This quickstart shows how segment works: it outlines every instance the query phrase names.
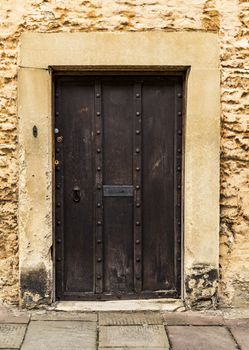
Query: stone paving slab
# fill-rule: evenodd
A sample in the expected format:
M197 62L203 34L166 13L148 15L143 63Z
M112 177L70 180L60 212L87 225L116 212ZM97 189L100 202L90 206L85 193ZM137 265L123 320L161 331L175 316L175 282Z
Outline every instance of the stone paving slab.
M164 326L160 325L156 325L140 326L135 325L133 326L100 326L99 339L99 344L100 348L110 347L123 347L127 348L132 347L147 347L151 348L156 347L161 347L165 349L169 349L169 345Z
M150 325L157 324L162 324L162 319L160 313L156 312L132 312L128 313L128 312L104 312L99 314L99 324L102 325L141 325L146 324Z
M96 350L97 327L96 323L92 322L70 321L31 321L28 328L23 345L21 349L24 350L32 350L36 349L43 350L90 350Z
M216 326L167 326L170 342L174 350L218 350L233 350L238 349L231 335L228 330L224 327Z
M29 322L30 316L27 312L24 312L17 309L9 309L4 307L0 307L0 324L6 323L7 324L26 324Z
M162 313L162 317L164 325L200 325L198 326L205 325L222 325L224 324L224 320L222 316L220 315L209 315L205 313L196 312L190 311L186 311L188 312L172 312Z
M20 347L24 337L26 330L26 325L24 324L0 324L0 349L7 348L15 349Z
M105 348L99 348L99 350L147 350L145 349L150 350L164 350L169 348L167 347L168 348L162 347L154 347L148 346L150 347L146 347L142 346L144 347L115 347L109 348L111 347Z
M248 319L246 320L231 320L227 322L229 324L229 328L241 349L242 350L248 350L249 348L249 321Z
M45 312L37 312L32 314L31 319L31 320L36 321L58 321L62 320L66 321L67 320L84 321L93 322L97 322L97 313L89 312L90 313L70 312L49 312L43 311Z

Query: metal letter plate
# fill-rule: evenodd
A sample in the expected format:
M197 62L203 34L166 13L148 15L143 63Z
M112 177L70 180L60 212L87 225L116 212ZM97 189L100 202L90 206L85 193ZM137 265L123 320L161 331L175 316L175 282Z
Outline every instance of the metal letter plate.
M133 189L134 189L132 185L104 185L103 187L103 191L104 197L133 197Z

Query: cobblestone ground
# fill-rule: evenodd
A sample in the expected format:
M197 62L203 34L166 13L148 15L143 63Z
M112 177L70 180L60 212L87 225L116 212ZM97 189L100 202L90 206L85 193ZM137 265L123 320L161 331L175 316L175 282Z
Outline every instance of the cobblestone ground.
M20 311L10 312L0 308L0 349L8 350L12 349L31 350L63 350L67 349L74 350L97 350L119 350L126 349L139 350L143 349L160 350L164 349L183 350L231 350L236 349L249 350L249 317L239 318L234 315L218 312L214 313L210 312L203 313L199 312L84 312L67 312L41 311L28 314Z

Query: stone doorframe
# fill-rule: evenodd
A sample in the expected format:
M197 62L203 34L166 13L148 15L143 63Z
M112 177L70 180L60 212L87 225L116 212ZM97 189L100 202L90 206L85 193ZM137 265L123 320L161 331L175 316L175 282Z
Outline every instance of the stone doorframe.
M20 300L22 305L29 307L39 304L49 304L54 301L53 236L53 116L52 95L53 97L52 70L78 71L91 70L158 70L187 70L184 122L184 171L183 196L184 200L183 223L184 228L182 254L182 297L191 307L215 302L217 287L219 251L219 169L220 133L220 79L218 37L216 33L187 32L93 32L91 33L24 33L21 38L19 62L18 87L19 149L19 238ZM37 127L37 136L34 135L34 127Z

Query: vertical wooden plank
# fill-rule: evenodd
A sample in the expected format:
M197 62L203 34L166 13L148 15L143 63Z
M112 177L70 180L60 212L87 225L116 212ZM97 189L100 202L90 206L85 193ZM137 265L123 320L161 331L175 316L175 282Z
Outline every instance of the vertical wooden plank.
M134 85L134 105L133 120L134 118L133 126L134 124L133 133L133 172L134 194L134 218L133 222L134 228L134 237L133 241L134 247L134 282L135 290L138 294L141 290L142 286L142 199L141 192L142 194L141 184L142 164L141 157L142 135L142 112L141 103L142 99L141 92L141 82L136 82Z
M95 109L94 113L95 127L95 168L96 179L95 188L95 204L94 208L95 214L95 292L99 294L103 292L103 201L102 197L103 173L103 164L102 160L103 148L102 141L103 137L102 118L103 120L102 109L102 99L101 82L98 78L95 82Z
M104 185L131 185L133 180L132 175L132 161L133 139L132 135L133 123L133 84L120 79L116 81L107 79L103 85L103 106L104 129ZM105 273L104 286L104 291L120 295L125 292L130 292L134 291L133 280L133 203L132 198L126 197L104 197L104 269Z
M64 217L63 227L64 233L62 238L63 256L56 258L63 260L63 271L62 292L65 294L93 291L93 219L92 215L93 195L93 175L92 152L92 127L94 96L94 87L91 81L82 81L82 78L58 78L61 91L59 98L59 115L55 126L58 131L56 145L57 148L63 149L63 158L57 169L57 171L62 173L61 180L63 188L63 201L55 205L61 209L60 215ZM63 139L59 142L58 137Z
M175 133L175 80L178 78L172 77L168 77L163 79L148 80L143 86L143 182L143 290L150 290L154 291L175 289L175 193L175 169L174 165L175 151L174 137Z

